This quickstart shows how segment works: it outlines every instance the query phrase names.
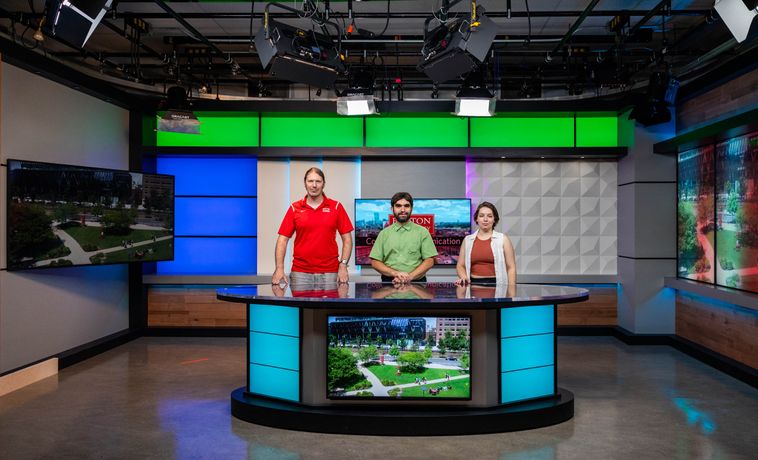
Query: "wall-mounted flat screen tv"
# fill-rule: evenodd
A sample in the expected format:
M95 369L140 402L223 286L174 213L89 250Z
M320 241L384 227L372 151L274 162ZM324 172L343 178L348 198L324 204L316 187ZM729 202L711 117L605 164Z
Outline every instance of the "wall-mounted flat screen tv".
M716 284L758 293L758 132L747 135L733 138L716 145L716 217L717 221L716 244Z
M8 182L7 257L9 270L69 266L174 260L174 176L17 160L8 160Z
M429 230L439 255L434 262L439 265L455 265L458 259L460 248L463 238L471 232L471 199L414 199L414 203L411 220ZM369 253L380 231L385 227L394 222L390 203L390 199L355 199L355 237L356 265L370 265Z
M470 358L471 343L470 336L471 317L371 316L328 316L327 395L329 399L471 399Z
M683 278L712 283L714 282L714 233L715 229L714 192L715 168L713 144L681 153L678 157L678 205L677 213L678 275Z

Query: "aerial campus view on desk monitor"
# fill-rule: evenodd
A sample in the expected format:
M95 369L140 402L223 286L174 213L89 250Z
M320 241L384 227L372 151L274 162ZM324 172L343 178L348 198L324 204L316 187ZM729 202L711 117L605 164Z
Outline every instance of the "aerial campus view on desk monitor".
M8 160L8 193L7 248L9 270L102 264L172 260L174 256L174 176L27 161Z
M456 265L463 238L471 232L471 200L467 198L463 199L421 199L414 199L411 220L416 223L425 227L429 230L439 255L435 258L436 265ZM377 236L382 229L394 223L390 199L355 199L355 240L356 265L370 265L369 255Z
M380 398L403 399L471 399L470 364L470 317L372 316L329 316L327 320L328 326L327 390L329 399L373 399Z

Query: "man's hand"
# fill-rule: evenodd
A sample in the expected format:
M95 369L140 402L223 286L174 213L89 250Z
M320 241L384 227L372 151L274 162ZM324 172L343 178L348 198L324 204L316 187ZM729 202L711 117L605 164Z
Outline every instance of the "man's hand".
M278 285L279 284L288 284L288 281L284 273L284 270L280 268L277 268L272 276L272 284Z
M467 277L463 277L456 280L455 283L456 286L465 286L471 283L470 279Z
M396 284L406 284L411 282L412 280L410 273L397 271L394 275L393 283Z
M348 268L347 270L347 265L340 263L339 266L337 275L337 279L338 283L348 283L349 279Z

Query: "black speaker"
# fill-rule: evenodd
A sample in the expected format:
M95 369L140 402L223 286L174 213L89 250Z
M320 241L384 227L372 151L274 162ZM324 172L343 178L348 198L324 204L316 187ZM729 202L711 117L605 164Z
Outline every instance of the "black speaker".
M45 29L48 34L80 48L86 43L102 19L113 0L46 0L46 13Z
M417 66L418 70L424 73L435 82L445 82L459 77L474 69L485 60L494 39L498 31L497 25L490 19L482 14L478 18L479 25L470 29L468 19L459 18L439 26L426 34L422 52L423 58ZM483 12L483 8L478 9Z
M678 81L665 72L653 72L650 77L647 89L646 97L634 107L628 118L635 119L642 124L646 126L669 122L671 119L671 114L668 107L674 104L679 85Z
M345 70L340 53L329 36L317 33L311 30L305 30L269 19L269 34L267 39L262 29L255 36L255 46L263 67L267 68L271 63L270 74L282 79L307 84L321 88L332 88L339 74Z

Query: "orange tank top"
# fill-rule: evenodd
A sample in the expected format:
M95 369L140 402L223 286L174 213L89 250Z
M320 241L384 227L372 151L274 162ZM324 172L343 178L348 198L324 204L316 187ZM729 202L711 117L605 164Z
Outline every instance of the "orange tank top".
M471 277L495 277L494 255L492 251L490 239L482 240L475 238L471 254Z

